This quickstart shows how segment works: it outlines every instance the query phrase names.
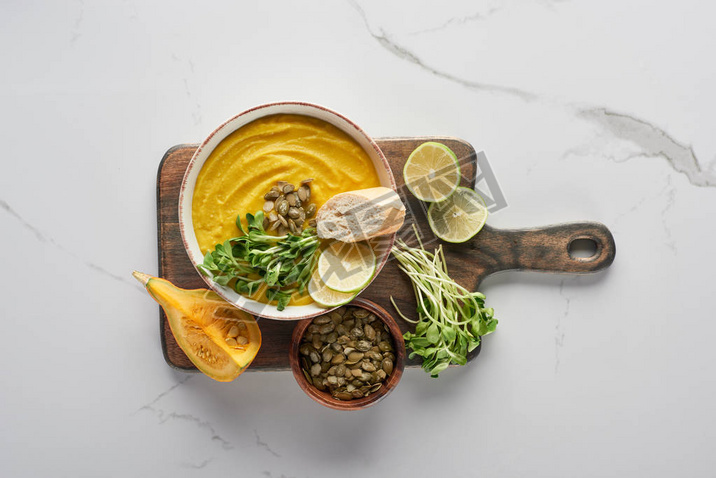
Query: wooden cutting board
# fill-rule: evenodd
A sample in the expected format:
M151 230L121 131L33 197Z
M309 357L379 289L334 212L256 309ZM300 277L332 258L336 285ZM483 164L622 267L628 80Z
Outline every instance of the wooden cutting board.
M507 270L531 270L549 272L582 273L594 272L608 267L614 261L615 247L613 236L604 225L592 222L581 222L537 228L516 230L500 230L486 225L476 237L463 244L444 244L450 275L459 283L470 290L476 290L482 280L492 273ZM206 288L206 284L193 267L183 246L178 223L178 195L184 172L198 145L178 145L167 151L159 167L157 181L157 199L159 276L167 279L182 288ZM463 186L474 188L477 168L475 150L470 144L460 139L445 137L416 137L412 138L383 138L376 141L391 165L400 194L409 211L407 217L413 217L428 249L439 244L430 231L427 221L425 205L413 197L404 186L402 176L403 166L409 155L416 147L426 141L439 141L452 149L460 160ZM389 261L371 285L360 296L374 301L393 314L403 331L409 330L409 324L398 316L389 300L391 295L402 311L415 317L416 303L410 282L393 261ZM293 328L297 322L260 319L260 325L263 339L260 351L248 371L290 370L288 352ZM186 371L197 370L179 347L170 330L164 313L160 308L160 328L162 348L166 362L174 368ZM568 251L570 243L577 239L590 239L596 244L596 253L590 258L572 258ZM409 237L412 227L407 220L399 235ZM420 366L419 359L406 361L406 366ZM480 351L479 346L468 358L473 359ZM499 309L495 315L499 320Z

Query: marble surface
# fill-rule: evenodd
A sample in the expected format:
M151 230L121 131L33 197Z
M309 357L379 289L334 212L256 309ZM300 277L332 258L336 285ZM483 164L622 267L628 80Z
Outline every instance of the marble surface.
M4 337L0 395L0 476L211 476L219 471L245 477L420 476L559 477L712 476L716 465L716 362L712 241L716 232L716 70L713 2L516 0L391 3L375 1L315 2L24 2L9 0L0 5L0 121L4 154L0 177L1 313ZM348 414L325 409L304 396L289 373L248 373L229 385L174 371L165 364L160 349L156 305L129 275L133 269L156 273L155 178L161 155L174 144L199 141L226 118L257 104L293 98L323 104L347 115L373 136L446 135L462 137L487 154L509 205L488 219L496 227L523 227L586 219L604 222L615 234L618 257L607 272L586 276L506 273L489 278L482 287L501 322L476 362L432 380L419 370L408 370L395 393L372 409Z

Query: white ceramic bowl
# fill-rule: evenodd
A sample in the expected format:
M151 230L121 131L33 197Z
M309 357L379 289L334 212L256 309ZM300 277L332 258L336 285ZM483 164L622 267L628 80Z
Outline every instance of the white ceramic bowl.
M381 185L396 190L396 184L387 160L375 142L358 126L340 114L321 106L300 102L279 102L258 106L248 110L230 119L216 129L202 142L189 163L182 182L179 198L179 224L183 242L191 262L211 289L228 301L251 314L271 319L294 320L309 318L324 313L328 310L314 304L301 306L288 306L280 312L275 305L265 304L242 296L231 288L219 285L199 272L197 266L204 261L194 231L192 216L192 202L195 185L200 170L215 147L230 134L248 123L263 117L276 114L295 114L314 117L329 123L345 132L361 145L371 159L378 174ZM385 238L385 247L381 247L374 279L378 275L388 258L395 235Z

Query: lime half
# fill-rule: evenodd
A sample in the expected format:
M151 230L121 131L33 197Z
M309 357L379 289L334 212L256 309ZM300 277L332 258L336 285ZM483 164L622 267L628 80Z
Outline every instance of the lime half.
M321 254L318 261L317 270L320 278L327 287L339 292L355 292L360 290L368 284L373 277L376 267L376 258L372 249L366 244L361 242L353 243L347 243L336 241L328 246Z
M405 183L412 194L422 201L431 202L440 202L451 196L459 185L460 179L460 167L456 154L445 145L434 142L427 142L422 144L411 153L404 167L403 174Z
M351 293L339 292L327 287L321 279L316 267L312 275L308 285L308 291L311 298L319 305L325 307L336 307L348 303L355 297L356 293Z
M474 190L464 187L458 187L453 195L443 202L431 204L428 210L428 221L433 232L441 239L448 242L459 243L467 241L480 231L484 225L488 216L488 212L483 199Z

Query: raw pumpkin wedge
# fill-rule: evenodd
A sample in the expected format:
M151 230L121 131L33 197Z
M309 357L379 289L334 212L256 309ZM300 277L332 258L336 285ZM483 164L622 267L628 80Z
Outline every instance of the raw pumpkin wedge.
M207 289L188 290L177 287L167 280L134 271L133 276L143 284L149 293L164 310L173 334L178 344L195 366L205 374L217 381L226 382L234 380L246 369L256 356L261 344L261 333L254 317L228 303L217 294Z

